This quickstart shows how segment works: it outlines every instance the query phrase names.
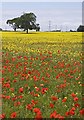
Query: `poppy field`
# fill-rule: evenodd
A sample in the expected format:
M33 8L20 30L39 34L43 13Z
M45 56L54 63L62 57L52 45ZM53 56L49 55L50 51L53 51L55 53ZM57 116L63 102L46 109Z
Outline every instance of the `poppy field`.
M82 33L74 32L35 32L27 34L23 32L2 32L2 71L1 69L2 77L0 83L1 85L2 83L2 92L1 96L2 100L2 114L0 114L1 119L2 118L36 118L34 119L41 118L57 118L62 120L66 118L81 118L81 120L84 116L84 112L83 103L84 99L82 96L82 89L83 85L82 80L82 46Z

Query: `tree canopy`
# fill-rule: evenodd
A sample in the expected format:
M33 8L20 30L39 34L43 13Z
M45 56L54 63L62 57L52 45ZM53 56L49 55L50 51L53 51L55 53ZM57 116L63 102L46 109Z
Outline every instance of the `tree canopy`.
M33 13L25 13L19 17L9 20L8 19L6 23L10 25L12 28L13 26L14 31L17 31L15 30L19 28L20 29L24 29L25 32L26 30L28 34L28 30L36 29L34 30L39 31L40 29L40 28L39 24L36 24L36 15Z

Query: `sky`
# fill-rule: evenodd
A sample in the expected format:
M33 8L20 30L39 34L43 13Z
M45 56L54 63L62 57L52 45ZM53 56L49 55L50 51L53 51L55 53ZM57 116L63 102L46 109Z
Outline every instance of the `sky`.
M13 1L9 0L1 0L1 2L83 2L83 0L11 0Z
M71 29L76 30L79 25L82 24L82 2L2 2L2 19L0 19L0 28L2 23L2 28L5 29L9 29L7 30L11 29L12 31L12 28L8 25L6 23L7 20L10 19L15 18L13 17L18 17L24 13L26 13L33 12L37 17L37 23L39 23L41 28L41 31L48 31L50 27L50 30L61 29L63 31L69 30Z

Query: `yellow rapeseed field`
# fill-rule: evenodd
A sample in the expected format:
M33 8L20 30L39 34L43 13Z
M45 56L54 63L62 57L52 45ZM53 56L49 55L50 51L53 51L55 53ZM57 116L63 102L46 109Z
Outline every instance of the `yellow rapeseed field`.
M33 48L32 51L35 51L38 46L39 48L39 46L44 48L45 49L46 47L50 49L53 49L54 52L57 49L55 48L59 48L65 46L67 43L68 47L71 47L71 46L72 42L73 44L74 42L74 46L72 46L73 47L75 47L76 44L76 47L78 43L80 43L81 45L82 41L82 33L74 32L35 32L27 34L23 32L2 32L2 33L3 49L14 50L20 51L20 52L24 51L28 51L32 48ZM33 47L34 44L34 49ZM55 47L56 46L57 46L59 47Z

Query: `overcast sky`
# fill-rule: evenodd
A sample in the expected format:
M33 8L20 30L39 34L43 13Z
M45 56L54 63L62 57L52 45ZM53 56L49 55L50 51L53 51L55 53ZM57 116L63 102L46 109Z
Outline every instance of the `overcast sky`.
M0 19L1 22L0 23L2 23L2 28L5 29L13 29L5 23L9 19L13 19L11 18L17 17L23 14L23 12L31 12L35 13L35 14L37 17L37 23L39 23L41 27L41 30L44 31L49 30L49 21L51 21L50 24L51 30L58 29L67 30L71 29L76 30L79 25L82 24L82 2L3 2L2 5L2 19Z

